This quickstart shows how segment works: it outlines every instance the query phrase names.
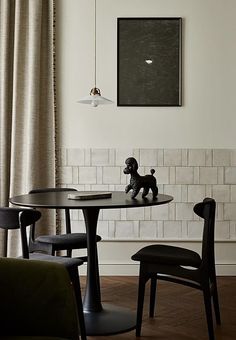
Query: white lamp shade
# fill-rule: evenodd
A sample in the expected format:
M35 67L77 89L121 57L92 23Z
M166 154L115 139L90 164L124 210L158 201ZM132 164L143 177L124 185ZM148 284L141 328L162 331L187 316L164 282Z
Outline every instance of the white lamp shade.
M79 100L78 99L78 103L89 104L95 107L99 105L113 104L111 103L114 103L110 100L102 96L97 94L93 95L92 94L90 95L85 97Z

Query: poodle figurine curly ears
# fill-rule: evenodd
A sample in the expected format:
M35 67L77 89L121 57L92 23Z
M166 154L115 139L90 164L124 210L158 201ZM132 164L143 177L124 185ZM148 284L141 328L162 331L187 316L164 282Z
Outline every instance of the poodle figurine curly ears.
M151 189L153 194L153 199L157 198L158 193L158 189L156 183L156 179L153 175L155 172L154 168L150 170L151 174L152 175L147 175L143 176L139 175L137 171L138 169L138 164L136 159L132 157L130 157L125 160L126 168L123 170L124 174L130 174L131 176L130 180L130 184L126 186L125 191L127 194L131 189L133 190L131 196L134 199L138 194L141 188L143 188L142 197L142 199L146 197L149 191L149 189Z

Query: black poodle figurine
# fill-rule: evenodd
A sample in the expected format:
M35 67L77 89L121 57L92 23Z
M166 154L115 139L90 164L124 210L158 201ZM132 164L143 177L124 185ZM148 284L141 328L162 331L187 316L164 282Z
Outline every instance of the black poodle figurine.
M142 187L143 189L142 195L143 199L148 193L150 188L152 191L154 200L157 197L158 193L158 189L156 183L156 179L153 175L155 172L154 168L150 170L151 174L152 175L147 175L143 176L139 175L137 171L138 169L138 164L135 158L131 157L130 157L125 160L126 167L124 170L125 175L126 174L130 174L131 176L130 180L130 184L126 186L125 191L127 193L132 189L133 189L132 193L131 198L135 198L139 192Z

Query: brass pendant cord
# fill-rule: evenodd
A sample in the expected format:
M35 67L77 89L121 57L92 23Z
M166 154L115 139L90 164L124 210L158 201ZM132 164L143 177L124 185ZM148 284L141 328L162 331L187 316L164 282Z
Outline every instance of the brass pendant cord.
M96 0L95 0L94 13L94 47L95 63L94 68L95 76L94 80L95 80L94 86L96 89L96 24L97 20L96 19L97 5Z
M94 83L93 87L90 91L89 96L83 98L78 101L80 103L86 104L90 104L94 107L96 107L99 105L104 104L108 104L112 103L112 101L108 99L101 96L101 92L99 88L97 88L97 83L96 85L97 79L97 66L96 68L97 60L97 33L96 35L97 27L97 0L94 0Z

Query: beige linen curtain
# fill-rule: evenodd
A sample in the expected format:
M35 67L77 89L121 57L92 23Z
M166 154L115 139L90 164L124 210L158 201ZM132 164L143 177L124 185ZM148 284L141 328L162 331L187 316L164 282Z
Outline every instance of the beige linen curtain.
M55 186L55 95L54 72L54 2L50 0L0 0L0 206L8 206L8 198L14 195L27 193L32 188ZM14 256L19 253L20 245L18 233L13 231L8 238L8 255ZM6 248L6 234L1 231L0 240L0 256L4 255ZM52 226L54 221L50 217Z

